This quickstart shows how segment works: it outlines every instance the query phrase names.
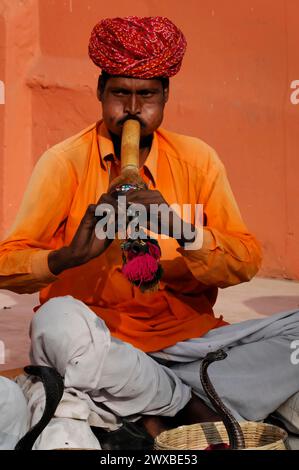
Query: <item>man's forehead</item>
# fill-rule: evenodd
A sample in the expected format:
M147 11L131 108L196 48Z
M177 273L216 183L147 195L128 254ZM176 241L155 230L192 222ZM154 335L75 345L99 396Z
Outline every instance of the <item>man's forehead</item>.
M118 77L110 77L107 82L107 85L111 88L115 87L133 89L142 89L155 88L160 89L162 88L162 84L160 80L155 78L151 79L142 79L120 76L116 76Z

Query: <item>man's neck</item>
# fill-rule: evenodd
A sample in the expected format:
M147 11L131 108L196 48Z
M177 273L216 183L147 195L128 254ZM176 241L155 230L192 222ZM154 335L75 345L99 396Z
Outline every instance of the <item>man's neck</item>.
M141 168L144 164L149 153L150 152L153 138L153 134L149 136L145 137L140 140L139 157L139 167ZM115 155L120 161L121 147L121 138L113 134L109 131L109 132L111 136L114 148Z

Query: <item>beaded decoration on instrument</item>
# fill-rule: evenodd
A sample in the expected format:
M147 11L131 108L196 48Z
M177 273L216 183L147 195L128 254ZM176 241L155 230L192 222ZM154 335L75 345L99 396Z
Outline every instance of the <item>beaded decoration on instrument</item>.
M162 275L162 268L160 262L161 251L157 240L150 237L144 232L144 236L137 238L129 237L121 244L123 263L122 272L129 281L140 288L142 292L148 292L157 291L159 287L159 281ZM116 198L127 194L132 191L138 191L144 189L148 189L146 184L141 177L139 173L139 152L140 130L140 123L136 120L128 120L124 123L121 144L121 174L112 181L109 188L109 192Z

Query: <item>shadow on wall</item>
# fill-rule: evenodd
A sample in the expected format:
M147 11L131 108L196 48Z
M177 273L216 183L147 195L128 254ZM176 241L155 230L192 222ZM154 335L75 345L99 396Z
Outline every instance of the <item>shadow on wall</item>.
M261 315L270 316L276 313L290 310L299 309L299 296L289 296L268 296L258 297L251 299L246 300L242 303L248 307L254 310Z

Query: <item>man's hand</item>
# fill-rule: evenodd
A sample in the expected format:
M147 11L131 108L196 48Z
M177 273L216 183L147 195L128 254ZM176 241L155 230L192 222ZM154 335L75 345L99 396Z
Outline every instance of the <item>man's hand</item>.
M100 216L96 216L95 213L97 206L101 204L108 204L112 206L115 212L111 214L111 219L118 215L117 208L117 202L110 194L103 193L97 204L89 205L83 217L70 245L50 253L48 259L49 270L56 275L67 269L84 264L96 257L101 255L108 247L114 238L108 239L109 238L99 239L96 235L96 224L101 218ZM108 223L111 221L108 218Z
M163 234L175 238L182 248L185 243L193 242L196 236L196 230L194 226L180 218L178 214L173 210L171 208L162 195L159 190L145 190L133 191L127 194L127 203L132 209L134 212L134 204L141 204L146 208L147 216L147 224L146 228L151 230L159 234ZM151 218L151 213L153 216L153 206L150 205L162 206L162 212L160 211L156 214L157 216ZM184 236L185 233L190 233L190 229L195 235L187 239ZM165 212L165 218L162 214L164 206ZM188 228L189 231L185 230Z
M115 229L113 237L118 230L118 220L119 216L117 199L109 194L104 193L96 204L88 206L85 214L76 232L70 245L50 253L48 259L49 270L56 275L67 269L85 264L92 259L99 256L106 250L113 240L114 237L99 239L96 234L96 225L102 216L96 216L95 213L97 206L103 204L109 204L113 209L110 217L108 221ZM146 208L147 216L146 227L154 232L176 238L179 245L183 247L185 243L194 241L195 237L187 239L184 237L185 227L191 228L193 233L195 233L195 229L193 225L182 220L170 207L158 190L140 190L127 193L126 200L127 204L134 209L134 204L141 204ZM161 212L156 213L157 217L150 217L153 205L157 207L163 205L168 212L165 217L161 216ZM179 228L179 237L174 232L174 227Z

